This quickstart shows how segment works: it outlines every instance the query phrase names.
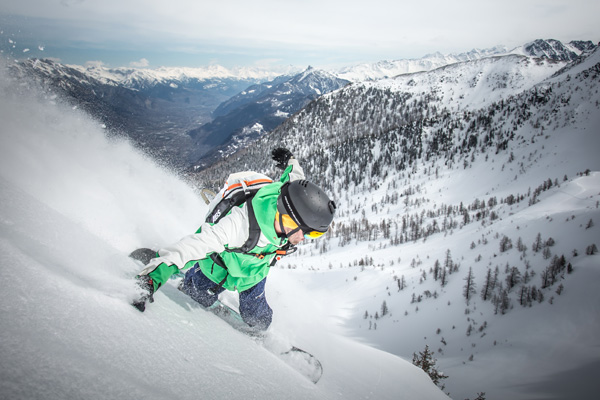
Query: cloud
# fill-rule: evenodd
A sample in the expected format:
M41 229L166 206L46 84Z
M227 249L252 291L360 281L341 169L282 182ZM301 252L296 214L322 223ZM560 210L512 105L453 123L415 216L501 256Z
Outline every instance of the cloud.
M60 3L62 6L69 7L72 5L75 5L83 3L84 0L61 0Z
M138 68L145 68L149 66L150 65L149 61L145 58L142 58L138 61L133 61L129 63L130 68L131 67Z
M105 0L101 2L77 0L3 0L3 9L0 13L0 26L10 25L15 33L26 31L31 39L44 40L48 50L56 47L103 52L94 57L108 60L106 52L118 52L120 65L127 65L131 58L151 57L154 65L161 62L160 54L182 54L206 64L208 58L221 62L236 59L246 64L258 60L280 59L282 63L329 62L348 59L364 61L405 57L419 57L435 51L446 53L498 45L517 46L538 38L553 38L565 41L580 39L598 40L597 16L600 11L600 3L587 0L505 0L501 1L461 0L454 2L443 0L404 1L374 0L367 2L363 0L257 0L228 0L221 2L182 0ZM148 67L147 60L143 59L129 64L135 67ZM11 16L3 22L2 12Z
M104 62L100 61L88 61L85 63L85 67L88 68L99 68L105 66Z
M280 64L283 60L280 58L268 58L264 59L260 59L254 62L254 66L261 68L269 68L273 66L273 65Z

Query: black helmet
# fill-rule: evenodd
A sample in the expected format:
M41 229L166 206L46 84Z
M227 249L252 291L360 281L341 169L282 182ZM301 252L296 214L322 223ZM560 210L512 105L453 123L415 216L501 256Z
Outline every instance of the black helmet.
M306 234L310 231L315 231L323 233L327 231L329 226L332 221L336 207L335 203L316 185L306 180L297 180L286 183L282 186L280 195L278 201L278 211L282 214L288 214Z

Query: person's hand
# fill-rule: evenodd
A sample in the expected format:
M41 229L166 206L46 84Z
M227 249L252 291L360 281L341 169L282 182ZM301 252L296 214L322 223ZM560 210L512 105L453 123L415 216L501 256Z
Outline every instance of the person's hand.
M289 159L293 157L293 154L286 148L281 147L272 150L272 159L277 163L276 166L282 169L284 169L288 166Z

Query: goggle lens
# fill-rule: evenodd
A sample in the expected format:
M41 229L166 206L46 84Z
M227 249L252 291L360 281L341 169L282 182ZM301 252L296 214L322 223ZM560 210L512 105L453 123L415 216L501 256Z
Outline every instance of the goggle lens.
M307 238L317 238L322 236L326 232L314 231L315 230L308 232L303 235Z

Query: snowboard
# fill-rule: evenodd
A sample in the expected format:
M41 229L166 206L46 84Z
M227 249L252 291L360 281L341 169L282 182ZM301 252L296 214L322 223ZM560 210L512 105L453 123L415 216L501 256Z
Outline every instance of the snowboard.
M238 311L223 303L218 299L214 304L207 308L199 305L203 309L212 313L227 323L235 329L253 338L262 343L263 347L275 355L280 359L304 376L316 384L322 376L323 372L323 368L321 362L312 354L295 346L281 348L275 341L268 340L267 334L252 328L244 322ZM151 259L157 257L157 251L147 248L141 248L132 252L129 257L140 262L145 265L149 263Z
M287 347L283 347L274 340L269 340L268 334L254 329L245 323L238 311L218 300L213 305L207 308L199 306L216 315L235 329L253 338L262 344L263 347L310 380L316 384L322 376L323 372L323 368L321 362L312 354L302 349L295 346Z

